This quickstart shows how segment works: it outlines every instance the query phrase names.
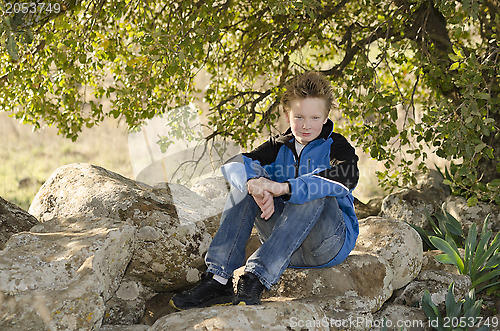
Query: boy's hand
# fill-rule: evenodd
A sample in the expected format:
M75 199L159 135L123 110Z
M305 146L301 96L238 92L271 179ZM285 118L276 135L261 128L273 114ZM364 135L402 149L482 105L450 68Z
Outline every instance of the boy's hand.
M274 197L280 196L289 193L289 188L288 184L284 183L275 182L270 180L263 177L254 179L250 179L247 183L247 187L249 194L251 194L262 212L261 217L266 220L270 218L274 212Z
M253 196L263 197L263 192L266 191L272 194L273 198L279 196L289 193L289 188L288 184L276 182L268 179L264 177L254 179L250 179L247 183L248 192Z
M262 212L260 217L266 220L267 220L273 215L274 211L274 198L269 192L265 191L264 190L263 197L264 198L261 198L253 196L254 199L261 210L261 212Z

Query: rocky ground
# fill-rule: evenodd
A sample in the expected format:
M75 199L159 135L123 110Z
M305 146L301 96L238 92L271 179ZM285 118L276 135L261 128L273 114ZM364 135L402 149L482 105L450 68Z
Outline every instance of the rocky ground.
M465 295L470 285L468 276L461 275L451 266L437 263L434 259L435 251L424 252L421 237L406 222L426 227L424 209L432 213L443 208L454 215L467 229L473 222L480 223L487 212L491 213L491 229L497 232L500 224L500 208L482 203L470 209L462 198L451 196L436 173L420 178L418 186L403 190L364 205L358 202L356 207L360 222L360 235L353 253L341 265L323 269L287 269L278 283L265 295L263 305L250 307L214 307L174 313L166 304L173 293L192 286L204 271L203 255L217 226L227 188L224 178L208 178L189 189L177 184L150 186L124 177L100 167L79 163L58 168L37 193L27 214L4 201L0 201L0 290L0 329L19 330L243 330L269 329L278 330L300 329L363 330L376 329L384 319L396 324L405 322L403 329L414 330L428 329L429 323L420 306L423 291L428 290L434 303L442 310L448 285L455 281L455 296L459 298ZM498 301L486 298L482 314L500 318ZM257 238L252 237L247 248L250 254L259 244Z

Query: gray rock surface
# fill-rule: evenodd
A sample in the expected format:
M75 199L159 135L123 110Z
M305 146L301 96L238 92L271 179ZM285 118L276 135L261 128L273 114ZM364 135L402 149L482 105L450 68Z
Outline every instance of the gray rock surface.
M387 218L398 219L423 228L429 228L430 224L425 215L426 210L430 215L439 210L443 201L434 196L429 195L420 192L414 189L405 188L397 192L390 194L383 199L380 216Z
M422 264L423 255L422 240L416 231L407 224L401 221L376 217L370 217L359 221L360 233L354 251L363 252L377 256L387 261L393 273L393 278L392 283L394 290L403 287L416 277L420 271Z
M390 304L385 306L374 315L374 320L384 324L390 330L398 330L415 331L432 330L429 326L428 319L422 310L417 308L394 304Z
M397 219L424 228L430 228L430 225L425 215L425 210L430 214L441 210L442 205L449 193L449 189L444 185L442 176L436 170L430 170L428 174L422 174L417 177L417 186L410 188L404 188L397 192L387 195L383 200L380 215L381 217Z
M206 178L193 185L190 189L197 194L211 201L222 211L224 207L226 199L230 189L230 185L223 176L218 176L216 177L212 177Z
M282 297L296 299L319 297L328 302L329 306L336 309L354 310L366 312L376 312L386 300L390 298L393 290L392 285L393 275L389 266L382 260L372 255L354 252L341 264L329 268L299 269L287 268L279 282L271 288L270 292L266 293L266 297ZM366 278L370 278L370 286L366 286Z
M24 231L29 231L31 227L39 223L37 219L11 202L7 201L0 197L0 250L4 249L5 244L10 237L14 234Z
M0 329L11 330L89 330L100 324L104 315L105 303L117 289L133 252L134 245L135 227L110 218L89 216L77 218L54 219L34 227L31 232L24 232L11 237L4 250L0 252L0 298L1 310Z
M104 315L103 324L118 325L127 325L138 324L140 322L145 310L147 301L156 294L151 288L144 286L141 282L129 280L125 276L120 285L112 297L106 303L106 310Z
M480 233L485 219L488 214L490 215L488 226L488 230L492 230L494 234L500 232L500 207L491 203L479 202L474 206L469 207L465 198L457 196L448 196L444 203L443 208L460 222L466 234L474 222L475 222L478 233Z
M429 270L442 271L453 274L458 275L459 272L456 266L451 264L445 264L438 262L434 257L444 253L439 250L432 250L423 252L423 256L422 267L421 272Z
M327 306L323 306L319 303L314 301L283 301L265 302L259 306L212 307L201 309L193 309L172 314L158 320L148 331L179 330L208 330L213 331L252 330L346 330L346 325L358 326L350 329L355 330L367 330L366 325L370 325L373 315L343 310L329 310Z
M137 235L133 257L127 269L127 275L142 282L152 288L160 291L197 282L204 267L202 256L206 251L212 236L207 232L205 223L212 224L219 221L216 218L217 212L212 203L192 192L184 186L175 184L163 184L153 187L131 180L102 168L87 164L78 163L65 166L56 170L38 192L30 208L30 213L42 221L54 218L63 218L78 215L92 215L96 217L109 217L137 227Z
M153 289L167 289L196 282L204 268L203 257L211 238L205 223L212 224L218 220L215 216L217 211L211 202L197 195L181 185L160 185L153 187L123 177L100 167L84 164L72 164L57 169L36 195L29 211L42 222L31 230L11 237L0 257L0 289L2 308L1 326L21 330L62 329L66 330L93 329L100 326L105 316L108 323L134 322L142 314L141 310L132 316L125 316L127 310L144 309L144 303L151 295Z
M456 301L465 297L469 290L471 282L469 276L465 275L458 275L447 273L449 272L434 270L428 270L420 273L417 278L413 281L401 291L395 294L396 296L394 303L408 306L412 306L421 303L425 289L430 292L432 302L442 311L445 307L445 298L449 285L454 281L454 296Z

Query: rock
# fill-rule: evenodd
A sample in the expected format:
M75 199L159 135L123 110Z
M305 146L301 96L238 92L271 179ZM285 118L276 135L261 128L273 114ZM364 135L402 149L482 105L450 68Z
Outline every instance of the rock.
M417 308L394 304L389 304L375 314L374 315L374 319L380 324L384 323L384 325L388 327L388 330L401 330L414 331L429 330L431 329L428 324L428 318L422 310Z
M426 210L430 215L439 210L439 207L442 201L433 196L423 194L414 189L405 188L395 193L390 194L384 198L381 209L380 216L387 218L391 218L401 220L426 229L430 227L430 224L425 215Z
M442 312L445 307L445 298L450 284L454 281L454 293L455 301L464 298L469 291L471 283L469 275L456 275L448 273L444 271L428 270L420 273L418 277L401 291L395 294L395 298L394 303L402 305L411 306L420 305L425 289L431 294L431 299Z
M124 279L111 299L106 302L106 309L103 324L120 325L130 325L139 323L144 313L146 306L146 302L155 295L154 291L148 287L144 286L140 282Z
M457 275L459 274L458 270L454 265L448 264L444 264L436 260L435 257L436 256L444 253L439 250L432 250L423 252L423 258L421 272L429 270L444 271L448 273Z
M356 198L354 198L354 202L355 212L358 219L362 219L366 218L370 216L375 216L379 215L380 212L383 199L381 198L375 198L370 200L365 204Z
M370 217L359 221L360 233L354 250L357 251L375 255L384 259L388 263L393 274L392 287L396 289L403 287L416 277L420 271L422 264L423 255L422 241L418 233L406 223L396 220L387 219L379 217Z
M207 230L207 224L212 227L219 222L216 209L210 201L203 198L181 185L173 184L161 184L154 187L128 179L100 167L87 164L77 163L58 168L45 183L36 195L29 211L40 220L45 221L56 217L60 219L77 215L92 215L96 217L109 217L137 227L137 234L134 254L126 272L128 279L139 281L158 291L164 291L174 288L185 286L198 280L205 267L202 256L207 250L211 237Z
M201 309L192 309L168 315L158 320L154 325L150 327L149 331L180 330L216 330L220 331L227 330L288 330L300 330L306 328L306 322L315 326L321 326L321 320L328 319L322 309L314 305L301 302L289 301L265 303L259 306L226 306L212 307Z
M449 186L445 185L443 182L444 178L438 171L433 169L429 169L427 173L420 173L416 175L417 184L413 187L417 190L421 192L431 191L436 194L437 194L441 197L445 197L450 195L451 193Z
M105 217L100 218L89 215L76 218L54 219L33 227L31 231L12 235L4 250L0 252L0 298L1 310L0 329L17 330L90 330L99 325L104 315L105 303L117 289L133 253L134 244L135 227L120 221Z
M373 316L369 313L339 309L331 309L321 300L282 300L276 301L265 301L259 306L218 306L201 309L193 309L175 313L161 318L147 331L164 330L216 330L220 331L227 330L293 330L367 330L377 322L373 320Z
M104 325L97 330L99 331L148 331L149 327L146 325Z
M457 196L448 196L444 202L443 209L449 213L459 221L466 235L469 229L474 222L475 222L478 233L480 233L485 219L488 214L491 214L489 219L488 230L491 230L495 234L500 231L500 207L493 204L482 202L478 202L475 206L469 207L465 198Z
M166 315L177 312L177 310L169 305L169 302L175 293L171 292L164 292L157 294L146 302L146 308L144 314L140 320L141 324L152 325L160 318Z
M273 286L269 292L265 292L265 297L283 297L296 299L311 298L326 298L330 306L336 309L356 310L366 312L376 312L392 294L392 272L384 261L372 255L353 252L344 262L336 266L325 268L299 269L287 268L277 284ZM370 287L365 281L370 278Z
M24 231L29 231L31 227L39 223L37 219L31 215L14 204L7 201L0 197L0 250L4 249L5 244L10 237L14 234Z
M220 209L220 212L222 212L230 189L230 185L223 176L219 176L213 177L206 178L197 183L191 187L191 190L201 196L209 200Z
M427 174L422 174L417 177L417 185L412 188L405 188L397 192L390 194L383 199L380 216L388 218L398 219L423 228L430 228L430 225L425 215L425 210L430 214L441 210L442 205L450 190L442 182L442 176L436 171L432 170Z

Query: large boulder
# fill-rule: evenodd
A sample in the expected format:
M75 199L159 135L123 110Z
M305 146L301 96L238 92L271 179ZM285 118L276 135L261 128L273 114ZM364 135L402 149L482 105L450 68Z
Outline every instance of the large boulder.
M101 324L104 314L105 302L110 299L118 287L134 250L135 227L109 217L81 216L77 218L54 219L33 227L31 232L22 232L11 237L4 250L0 252L0 303L1 307L0 330L90 330Z
M372 324L372 315L358 312L339 309L325 310L326 306L313 301L300 300L296 301L282 301L266 302L259 306L252 306L212 307L201 309L192 309L164 316L154 323L147 331L180 330L189 330L226 331L239 330L243 331L266 330L368 330Z
M181 185L171 184L162 184L155 187L131 180L100 167L87 164L77 163L58 168L41 188L35 197L29 211L41 221L45 221L55 218L63 219L77 215L91 215L95 217L108 217L135 226L137 230L134 255L126 271L131 280L138 280L156 290L161 291L183 286L198 281L201 273L205 268L202 256L206 251L211 240L205 223L212 224L218 222L217 211L213 204Z
M398 289L406 285L417 276L420 271L422 265L423 255L422 240L418 233L410 226L404 222L396 220L377 217L370 217L359 221L359 225L360 233L354 250L357 251L375 255L383 259L388 263L393 275L392 285L394 289Z
M14 234L24 231L29 231L31 227L39 223L37 219L31 215L14 204L7 201L0 197L0 250L4 249L5 244L10 237Z
M331 309L341 309L368 312L376 312L386 300L390 298L393 290L392 285L393 274L388 265L382 260L372 255L354 252L341 264L328 268L298 269L289 268L285 270L278 283L272 287L270 291L265 293L264 297L276 297L298 299L313 298L321 298L326 301ZM370 286L367 286L367 279L370 279Z
M490 214L488 226L488 230L492 230L493 233L498 233L500 230L500 207L493 204L483 202L479 202L474 206L468 206L465 198L457 196L448 196L443 205L443 209L449 213L459 221L465 233L468 233L468 229L475 223L478 231L480 233L487 215Z
M430 170L428 174L422 174L418 176L416 186L409 188L404 188L397 192L387 195L383 200L381 208L380 216L388 218L398 219L423 228L429 228L430 226L426 216L426 211L430 214L441 210L442 205L449 193L447 186L442 183L443 179L441 175L436 170Z

